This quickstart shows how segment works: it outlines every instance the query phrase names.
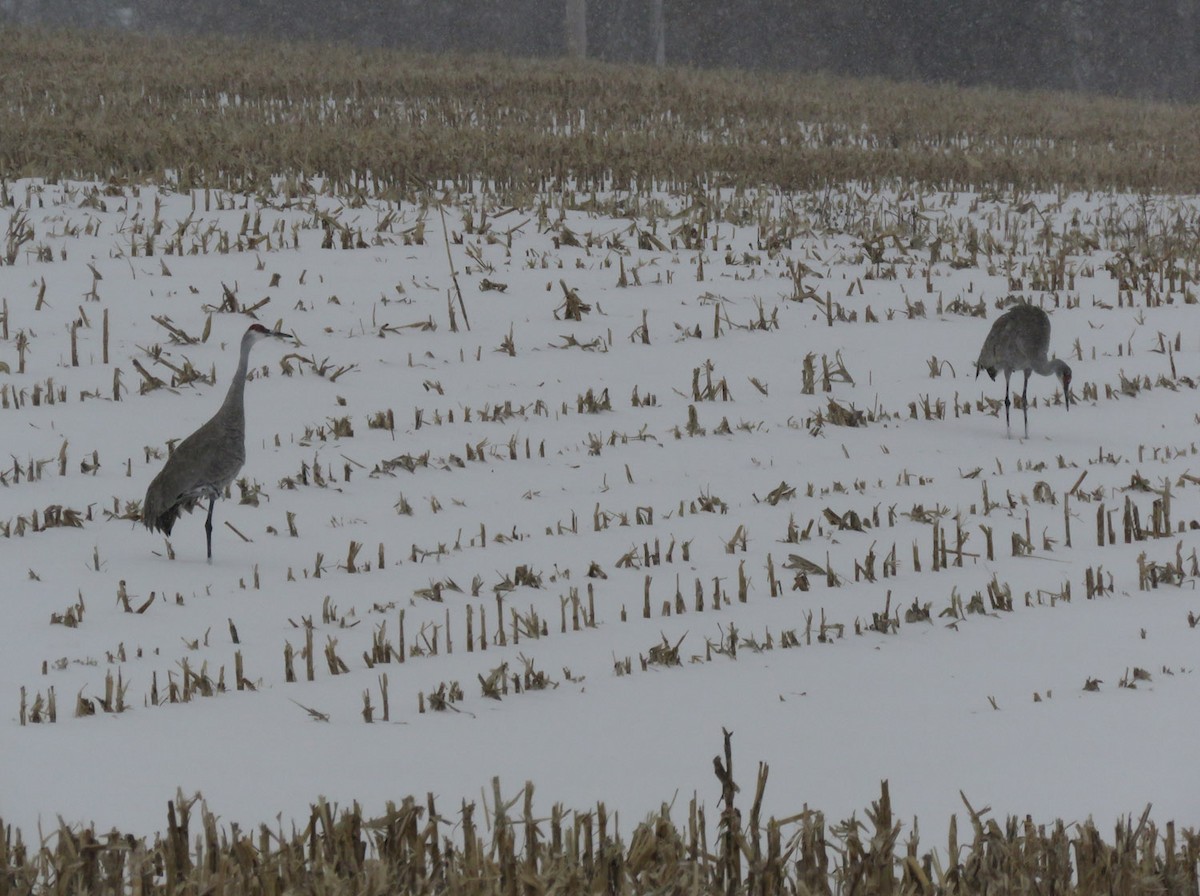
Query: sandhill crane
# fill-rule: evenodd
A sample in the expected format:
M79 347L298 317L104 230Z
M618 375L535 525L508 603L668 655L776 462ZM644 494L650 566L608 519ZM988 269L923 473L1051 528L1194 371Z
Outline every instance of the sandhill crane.
M1025 426L1025 437L1028 438L1027 389L1031 373L1057 376L1062 384L1066 407L1069 412L1071 368L1060 359L1047 359L1051 327L1047 314L1040 308L1027 304L1018 304L1002 315L995 321L984 343L976 364L976 375L985 370L994 381L998 369L1003 372L1005 381L1005 399L1006 427L1010 433L1009 412L1011 402L1009 394L1010 377L1014 371L1024 371L1022 402Z
M245 430L244 393L250 350L257 342L269 337L287 338L288 334L271 330L259 324L253 324L246 331L241 341L238 367L221 407L211 418L180 443L148 487L143 505L142 522L148 529L160 531L169 536L181 510L190 512L206 497L209 502L205 525L208 561L212 560L212 520L215 500L235 478L245 461Z

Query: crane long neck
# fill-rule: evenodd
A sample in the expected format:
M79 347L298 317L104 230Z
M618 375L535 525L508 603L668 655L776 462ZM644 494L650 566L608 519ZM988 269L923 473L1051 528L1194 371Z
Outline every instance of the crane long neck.
M220 411L221 415L238 419L244 419L244 394L246 378L248 370L248 361L250 350L253 344L252 340L244 339L241 346L239 362Z
M1065 367L1065 363L1059 359L1055 358L1051 359L1042 359L1038 360L1032 365L1032 369L1037 373L1044 376L1055 376L1060 375Z

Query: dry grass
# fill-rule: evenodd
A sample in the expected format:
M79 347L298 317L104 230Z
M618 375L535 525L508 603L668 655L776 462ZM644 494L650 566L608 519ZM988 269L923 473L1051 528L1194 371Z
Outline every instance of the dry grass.
M485 57L453 58L330 47L2 29L0 33L0 67L21 74L0 82L0 170L7 176L174 179L181 187L217 186L254 191L278 176L292 179L287 188L302 193L305 179L323 176L334 190L388 195L450 181L462 186L481 180L512 199L550 187L687 189L696 184L806 188L856 181L868 186L896 180L948 188L1191 190L1200 179L1200 155L1193 150L1200 113L1196 108L1064 95L1034 95L829 78L532 62Z
M1145 813L1118 823L1110 841L1090 822L1041 826L1011 816L1002 825L965 801L970 827L970 841L961 844L952 818L945 852L922 850L916 830L902 843L886 780L864 817L830 825L820 812L805 807L789 818L762 820L760 812L769 770L760 763L748 816L738 802L729 732L725 734L724 756L713 758L722 793L714 842L709 842L704 807L692 799L683 827L673 821L668 805L634 827L627 841L603 804L583 813L554 805L548 819L534 816L532 784L506 800L497 779L481 820L474 804L464 802L452 817L441 815L431 793L422 805L411 796L376 818L318 801L303 828L243 830L235 823L224 829L198 795L168 802L166 829L151 841L119 832L61 826L40 844L30 844L0 821L0 892L72 894L320 893L445 893L514 896L519 893L644 893L742 894L927 893L1196 894L1200 861L1200 835L1188 829L1179 835L1171 822L1161 832Z

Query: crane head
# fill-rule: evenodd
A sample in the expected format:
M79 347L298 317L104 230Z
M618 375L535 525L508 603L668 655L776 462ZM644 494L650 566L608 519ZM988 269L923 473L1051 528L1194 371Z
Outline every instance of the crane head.
M290 338L290 334L285 333L277 330L271 330L260 324L256 323L250 325L247 330L244 338L251 338L256 342L263 338L269 337L286 338Z

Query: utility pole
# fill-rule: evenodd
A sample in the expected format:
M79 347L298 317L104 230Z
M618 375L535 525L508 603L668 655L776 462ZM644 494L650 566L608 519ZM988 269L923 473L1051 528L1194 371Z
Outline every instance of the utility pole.
M652 24L654 45L655 49L654 54L655 65L660 68L665 67L665 24L663 8L663 0L652 0Z
M572 58L581 59L586 58L587 52L586 0L566 0L565 9L565 31L567 55Z

